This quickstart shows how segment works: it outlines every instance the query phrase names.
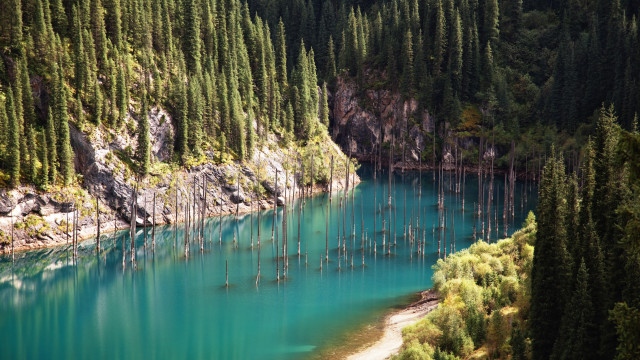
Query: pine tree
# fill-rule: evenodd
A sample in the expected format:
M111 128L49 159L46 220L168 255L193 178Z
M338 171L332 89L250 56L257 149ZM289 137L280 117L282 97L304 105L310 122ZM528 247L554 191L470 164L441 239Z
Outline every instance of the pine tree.
M285 124L286 132L290 137L293 135L294 131L294 113L293 108L291 103L288 103L286 109L285 120Z
M533 359L548 359L558 336L557 320L561 319L568 295L565 291L569 285L570 271L566 249L566 238L565 219L566 209L564 203L565 195L563 159L555 156L555 148L545 166L540 185L537 222L538 226L531 278L532 286L531 295L530 328L533 341L532 346Z
M255 133L253 124L254 116L251 103L248 106L247 116L245 122L245 131L246 137L245 135L246 147L246 154L245 159L252 159L254 154L255 146Z
M48 155L47 155L49 167L48 176L48 182L52 185L54 185L56 181L58 161L57 156L57 138L54 124L53 115L54 110L51 106L48 112L45 130L46 136L47 151Z
M446 33L447 34L445 21L446 21L442 5L442 0L437 0L436 7L436 17L434 46L433 51L433 67L434 75L439 76L441 72L447 45Z
M9 13L5 15L10 23L10 44L13 49L16 53L20 55L24 54L23 43L23 23L22 4L22 0L9 0L8 7Z
M494 65L493 52L490 43L486 43L485 50L483 55L482 68L482 72L484 76L484 80L483 87L484 90L490 91L493 85L494 79L494 74L495 70Z
M49 59L50 55L49 45L51 40L50 40L44 13L42 1L40 0L35 1L34 31L33 32L35 43L35 48L40 59L44 60Z
M74 23L73 40L74 53L75 71L75 82L76 90L78 93L82 92L84 83L85 83L87 75L87 65L85 62L85 53L83 41L83 26L81 22L81 18L78 14L77 7L74 5L72 9L73 17L75 19Z
M202 131L204 126L203 121L204 112L202 94L200 83L196 77L193 77L189 83L188 88L188 93L187 97L189 118L188 121L188 145L191 152L196 157L201 155L201 147L203 134Z
M178 115L176 118L177 122L176 127L177 128L176 137L175 151L180 162L183 161L188 152L188 136L189 122L188 103L187 90L182 80L178 80Z
M76 123L80 129L84 126L84 113L83 104L79 93L77 94L76 103L76 112L77 110L76 117Z
M184 51L187 68L197 74L201 72L200 67L200 18L198 12L197 0L184 0Z
M230 102L229 102L231 126L231 137L230 141L238 159L244 159L246 154L245 135L245 124L242 106L242 102L240 93L238 89L238 78L232 74L230 77Z
M22 99L23 127L30 125L35 124L36 117L34 109L34 105L31 85L28 70L26 56L23 56L20 60L20 82Z
M463 53L463 38L460 15L457 9L454 14L454 18L452 24L450 39L449 56L449 73L451 77L453 90L457 94L461 91L462 87Z
M8 144L7 142L8 150L8 167L11 186L15 187L20 184L20 137L20 131L18 119L15 111L12 91L10 86L7 92L6 109L8 117Z
M414 48L411 30L407 30L405 34L404 39L402 54L403 61L402 78L402 89L404 94L410 96L414 89L414 80L415 76L414 69L414 63L413 48Z
M105 5L108 10L106 13L106 17L105 21L108 28L108 32L110 39L114 46L116 50L122 49L122 13L121 0L106 0Z
M107 60L107 40L104 16L104 8L101 0L91 0L91 12L93 36L95 44L95 49L98 66L102 74L106 74Z
M102 91L97 81L95 81L94 86L94 96L93 100L94 118L94 122L96 126L100 126L103 114L103 106L104 100L103 96Z
M219 109L218 109L220 116L220 134L228 134L230 131L230 119L229 98L227 84L228 79L224 70L219 77L220 81L219 82L220 86L219 91Z
M564 359L568 360L573 359L580 360L597 359L598 355L596 350L597 344L593 336L595 329L593 321L593 307L590 296L590 290L588 286L588 274L584 259L581 259L577 274L576 285L566 309L558 339L555 346L554 353L558 359Z
M330 128L329 127L329 111L328 100L327 83L325 82L323 83L321 100L320 115L320 119L321 123L325 125L326 129Z
M287 73L287 58L286 45L285 30L283 21L280 18L277 28L275 49L276 53L275 54L278 83L280 87L280 93L286 93L288 84Z
M149 135L149 129L148 110L146 90L143 90L140 110L137 131L137 150L139 166L139 174L144 177L149 173L150 163L150 151L151 151Z
M568 178L566 199L567 209L565 220L565 224L567 241L567 250L574 262L582 257L578 236L579 206L579 193L576 173L572 173ZM575 277L579 263L574 263L574 268L571 275Z
M52 0L52 24L54 29L56 33L60 34L62 36L66 35L67 27L67 18L63 4L63 0Z
M310 113L309 116L311 120L311 126L314 127L319 114L319 102L318 85L317 70L315 62L315 56L313 48L311 48L308 54L308 76L310 97L309 110ZM313 133L313 129L310 131Z
M332 35L331 37L330 35L329 40L327 47L327 59L325 73L325 79L330 82L334 80L336 76L336 68L335 49Z
M62 69L55 66L57 73L57 82L55 90L56 95L55 104L55 110L56 122L58 125L58 149L60 164L60 172L65 186L70 185L73 180L74 174L73 152L70 144L69 121L67 102L67 93L66 86L64 81Z
M26 134L28 145L28 173L27 175L31 183L36 184L38 176L37 169L37 145L33 127L32 125L29 125L26 130Z
M46 131L42 131L40 138L40 154L41 170L39 175L40 179L39 183L40 187L45 189L50 185L49 178L49 169L48 148Z
M496 45L498 41L499 35L499 9L498 0L487 0L485 3L485 14L484 12L485 28L484 33L486 41Z
M125 75L124 70L122 66L118 66L118 74L116 86L116 92L117 106L119 111L118 115L117 124L121 124L125 117L128 110L127 94L126 87Z
M424 39L423 34L421 29L420 31L417 40L414 45L414 51L415 55L414 60L414 71L416 75L417 79L416 84L417 89L420 94L424 94L428 80L427 78L429 74L428 73L426 59L424 49Z

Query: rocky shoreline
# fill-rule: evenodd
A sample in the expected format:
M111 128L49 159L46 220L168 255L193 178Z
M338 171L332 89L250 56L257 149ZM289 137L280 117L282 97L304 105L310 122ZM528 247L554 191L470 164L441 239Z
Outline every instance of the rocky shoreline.
M294 193L297 199L302 192L308 196L314 193L344 189L346 156L327 135L301 147L297 144L279 145L282 139L271 133L259 142L251 159L238 163L227 157L220 159L220 154L209 151L195 163L181 168L171 162L173 131L168 113L155 107L149 114L153 163L149 176L138 183L131 168L127 163L135 153L133 135L126 132L112 132L101 127L80 129L70 122L71 143L75 154L75 167L78 174L76 184L67 188L54 187L45 191L29 187L0 190L0 254L12 251L12 237L14 251L23 251L66 244L70 237L72 213L76 208L79 212L78 237L81 240L95 237L97 232L96 203L99 207L100 235L116 230L125 229L135 220L138 227L154 224L161 225L184 221L184 208L188 199L194 196L194 183L200 190L198 196L204 201L204 183L206 183L207 217L268 209L274 207L274 195L280 205ZM326 181L311 188L309 163L315 154L315 177L322 173ZM327 183L331 156L336 160L332 187ZM136 194L136 218L132 220L133 208L131 198ZM359 183L360 179L353 173L351 182ZM299 186L303 176L307 186ZM306 175L302 168L307 163ZM279 175L276 185L276 170Z

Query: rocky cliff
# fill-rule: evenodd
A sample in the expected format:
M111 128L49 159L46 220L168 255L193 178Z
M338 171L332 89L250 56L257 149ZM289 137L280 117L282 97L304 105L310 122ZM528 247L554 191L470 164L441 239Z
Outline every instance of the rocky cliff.
M153 224L154 205L153 201L155 193L155 223L160 224L184 221L184 205L189 197L193 197L194 183L201 188L206 178L207 206L206 214L210 216L270 208L274 205L274 192L279 206L295 194L328 191L328 171L331 155L335 157L337 163L346 164L346 158L340 149L328 136L302 147L297 144L280 145L282 139L272 134L259 142L252 159L241 163L225 159L220 163L219 155L211 151L202 159L184 169L169 163L173 144L173 128L170 115L160 108L153 108L149 114L150 129L153 163L150 175L138 183L129 164L135 151L134 119L128 114L121 132L111 132L100 127L70 125L71 141L75 156L75 165L78 176L77 185L65 188L51 188L46 193L27 186L12 190L0 190L0 252L10 252L12 234L16 251L67 243L70 234L73 208L79 210L79 235L81 239L95 236L97 230L96 203L99 207L101 233L127 227L133 219L140 226ZM344 183L344 168L335 168L332 190L340 190ZM310 186L310 160L314 162L314 188ZM132 205L137 208L137 218L132 219ZM132 204L133 193L137 193L137 204ZM204 194L201 190L196 197L204 200ZM360 182L355 174L352 180ZM276 169L279 175L275 183ZM306 175L302 168L306 165Z
M403 99L399 93L384 89L369 89L360 94L353 80L338 77L336 85L336 90L332 97L332 137L345 151L360 159L371 159L381 144L395 142L396 148L401 150L404 145L407 162L418 162L420 153L426 149L433 133L434 123L433 118L427 110L421 109L418 102L413 98ZM396 156L403 153L396 152Z
M388 163L390 147L394 144L394 167L400 168L414 169L418 167L421 154L423 168L428 169L432 167L435 158L436 163L442 162L445 168L453 166L456 161L456 148L459 156L463 149L468 154L478 150L479 138L475 135L479 128L476 123L470 120L471 128L461 128L453 129L447 121L442 123L414 98L404 98L396 91L380 88L379 79L385 75L368 71L366 75L367 90L360 91L352 78L337 77L335 91L330 97L331 123L331 134L334 141L340 145L345 153L350 153L360 160L373 161L376 153L384 165ZM500 157L501 152L491 147L485 138L483 159L490 161L491 157ZM477 163L477 155L466 159L465 164L469 167L475 167ZM476 108L472 107L469 113L477 117L481 116ZM502 153L507 154L508 149Z

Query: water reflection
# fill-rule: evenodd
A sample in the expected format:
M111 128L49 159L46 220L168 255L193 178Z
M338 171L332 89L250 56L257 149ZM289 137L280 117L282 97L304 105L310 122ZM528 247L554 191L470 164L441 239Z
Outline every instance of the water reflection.
M393 175L392 206L388 206L388 175L383 173L373 180L371 167L360 170L363 181L341 209L340 193L334 193L330 204L326 195L306 200L300 213L300 253L298 257L298 205L287 206L288 267L286 280L276 281L276 264L279 263L282 278L282 257L276 262L276 240L271 238L273 211L262 211L259 224L256 215L207 219L205 225L204 251L193 241L189 257L184 256L184 226L157 227L155 250L143 246L144 229L138 229L136 236L137 270L130 263L128 231L104 235L101 241L103 253L95 255L95 241L80 242L78 258L74 261L71 246L65 246L17 254L13 263L10 257L0 257L0 343L7 358L102 358L125 357L242 359L246 358L293 359L309 356L339 341L346 332L373 320L384 310L407 301L407 295L431 286L431 267L438 259L439 216L437 184L430 174L407 173ZM476 177L468 176L466 180L464 212L462 193L449 192L447 182L443 206L455 224L455 246L458 251L471 243L475 220L472 205L478 198ZM526 206L517 204L514 218L509 221L509 233L521 224L527 211L535 206L535 188L528 191ZM283 208L278 210L277 241L281 256ZM257 226L261 228L260 279L256 287L258 267ZM502 197L496 197L492 209L502 215ZM502 194L505 185L496 178L495 194ZM449 247L454 228L449 224L446 230ZM327 218L328 222L329 261L326 260ZM251 249L251 227L253 221L255 245ZM521 195L524 186L518 183L516 199ZM123 243L127 260L123 269ZM227 262L229 286L225 286ZM498 237L494 226L492 239Z

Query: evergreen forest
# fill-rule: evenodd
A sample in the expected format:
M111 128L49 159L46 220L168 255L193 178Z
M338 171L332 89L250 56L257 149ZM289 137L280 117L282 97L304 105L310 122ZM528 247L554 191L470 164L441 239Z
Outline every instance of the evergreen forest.
M149 175L157 161L152 154L150 112L163 108L174 130L168 163L180 169L204 162L251 161L257 147L273 137L281 147L305 146L329 135L336 121L332 116L333 96L341 79L353 82L360 97L373 88L399 93L402 99L413 99L435 119L432 148L421 148L420 160L445 156L441 149L452 129L462 134L479 121L487 132L472 132L473 144L491 136L504 148L516 141L535 143L540 167L538 209L521 231L498 248L484 244L436 265L436 286L457 312L448 313L446 306L406 332L401 359L463 359L486 345L489 358L534 359L640 359L640 135L637 128L640 109L640 0L68 0L1 0L0 5L0 188L34 187L40 191L82 184L75 162L74 136L93 133L96 128L113 138L125 132L135 140L126 154L119 154L138 180ZM495 269L479 275L480 260L495 255L498 250L509 251L510 276ZM505 320L511 306L519 309L515 324ZM532 152L527 148L519 154L519 163ZM385 143L383 150L393 152L393 144ZM459 282L446 282L457 276L465 278ZM474 166L480 150L468 162Z

